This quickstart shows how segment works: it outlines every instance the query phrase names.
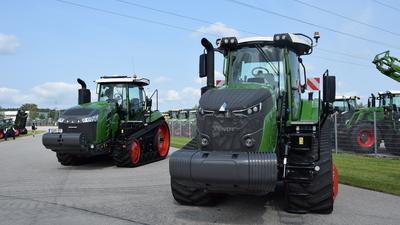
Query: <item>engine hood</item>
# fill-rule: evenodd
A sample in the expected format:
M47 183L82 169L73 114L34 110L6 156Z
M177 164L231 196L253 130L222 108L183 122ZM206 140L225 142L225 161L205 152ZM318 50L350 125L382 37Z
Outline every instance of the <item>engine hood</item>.
M92 103L88 103L80 105L67 109L60 117L59 122L75 123L79 123L81 119L90 118L92 117L93 123L95 119L96 121L98 116L104 116L106 115L114 109L116 108L115 103L99 102L90 102Z
M224 105L225 110L238 110L247 108L257 104L264 101L272 96L270 90L266 89L211 89L204 93L201 98L199 102L199 106L203 109L208 110L217 111Z

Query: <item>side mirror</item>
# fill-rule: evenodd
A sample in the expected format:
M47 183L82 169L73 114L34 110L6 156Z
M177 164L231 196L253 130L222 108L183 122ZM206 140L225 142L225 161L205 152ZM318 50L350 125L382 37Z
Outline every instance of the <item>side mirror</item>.
M199 77L202 78L207 76L206 69L206 62L207 54L202 54L201 56L200 54L199 61Z
M147 110L150 110L152 106L152 99L151 98L147 98L146 96L146 106Z
M332 103L335 101L336 91L336 81L335 76L329 76L329 75L328 71L326 71L323 76L323 101L328 103Z

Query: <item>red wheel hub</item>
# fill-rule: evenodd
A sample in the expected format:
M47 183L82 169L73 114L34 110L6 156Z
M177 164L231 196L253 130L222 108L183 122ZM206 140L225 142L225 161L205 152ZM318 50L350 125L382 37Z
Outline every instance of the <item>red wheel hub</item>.
M134 140L132 143L131 148L131 162L134 164L138 164L140 160L141 149L140 148L140 144L138 140Z
M168 153L170 145L170 136L168 127L166 123L163 123L159 128L157 132L157 146L159 153L159 154L161 157L165 157Z
M4 133L2 132L0 132L0 139L3 139L4 137Z
M357 143L360 147L365 148L369 148L373 146L375 141L374 139L374 135L373 130L369 129L360 129L357 136Z
M19 136L20 134L20 133L19 129L15 129L15 136Z
M333 196L334 201L338 193L338 184L339 174L337 169L334 163L332 166L332 178L333 194L332 192Z

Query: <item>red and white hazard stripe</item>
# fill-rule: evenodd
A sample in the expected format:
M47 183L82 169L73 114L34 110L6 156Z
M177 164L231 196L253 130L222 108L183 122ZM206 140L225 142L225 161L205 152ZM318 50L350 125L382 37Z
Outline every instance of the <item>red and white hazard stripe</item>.
M315 77L311 78L307 78L307 90L312 91L319 91L320 82L320 78L318 77Z

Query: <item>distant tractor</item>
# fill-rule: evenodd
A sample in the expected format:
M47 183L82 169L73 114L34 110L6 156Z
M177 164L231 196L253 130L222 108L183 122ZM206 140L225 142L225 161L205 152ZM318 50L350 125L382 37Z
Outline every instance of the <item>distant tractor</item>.
M383 139L387 152L399 154L400 152L400 119L400 91L385 91L383 92L379 92L377 96L372 94L368 101L368 108L364 108L359 110L351 117L346 125L349 132L351 146L353 150L368 153L372 153L376 145L378 148L380 143ZM386 51L375 56L373 62L378 70L384 75L400 83L400 60L390 55L390 51ZM376 123L376 132L374 129L374 113L375 111ZM376 102L380 103L377 107Z
M14 124L12 119L1 119L0 122L0 139L3 139L5 137L7 128L9 128L13 126L13 124Z
M88 157L98 155L112 155L114 161L117 166L131 167L166 158L169 152L170 142L169 128L162 115L158 110L158 98L156 110L152 110L152 98L154 94L150 97L146 96L144 89L150 83L148 79L124 76L104 76L97 80L97 86L98 102L91 102L91 94L84 81L77 79L81 87L79 91L79 105L66 110L60 117L58 121L58 128L43 135L43 143L45 147L55 152L59 162L63 165L75 165L80 164Z
M213 205L221 194L247 194L262 195L274 191L278 183L283 182L286 202L286 208L289 212L302 213L311 212L331 214L338 188L337 172L333 163L331 152L333 147L330 139L333 126L330 116L333 112L332 104L335 99L335 78L326 71L323 76L323 95L314 96L310 92L306 100L301 97L306 88L306 71L303 64L302 56L311 54L314 46L313 39L303 34L284 33L276 34L272 37L259 37L238 39L234 37L225 37L217 40L217 49L204 37L201 42L206 52L200 56L200 77L207 77L207 86L202 88L197 115L198 145L197 149L184 149L174 152L170 157L169 165L172 195L178 203L186 205ZM216 51L223 55L225 83L219 87L215 87L214 68L214 55ZM315 33L315 40L319 39L319 33Z
M20 109L18 109L16 117L14 122L13 119L9 118L10 119L0 119L0 139L4 138L6 134L5 132L6 128L11 128L13 127L15 131L14 136L18 136L21 134L27 134L26 124L28 115L27 113ZM14 131L11 131L11 129L9 129L9 132L14 132ZM9 136L11 135L10 133Z

